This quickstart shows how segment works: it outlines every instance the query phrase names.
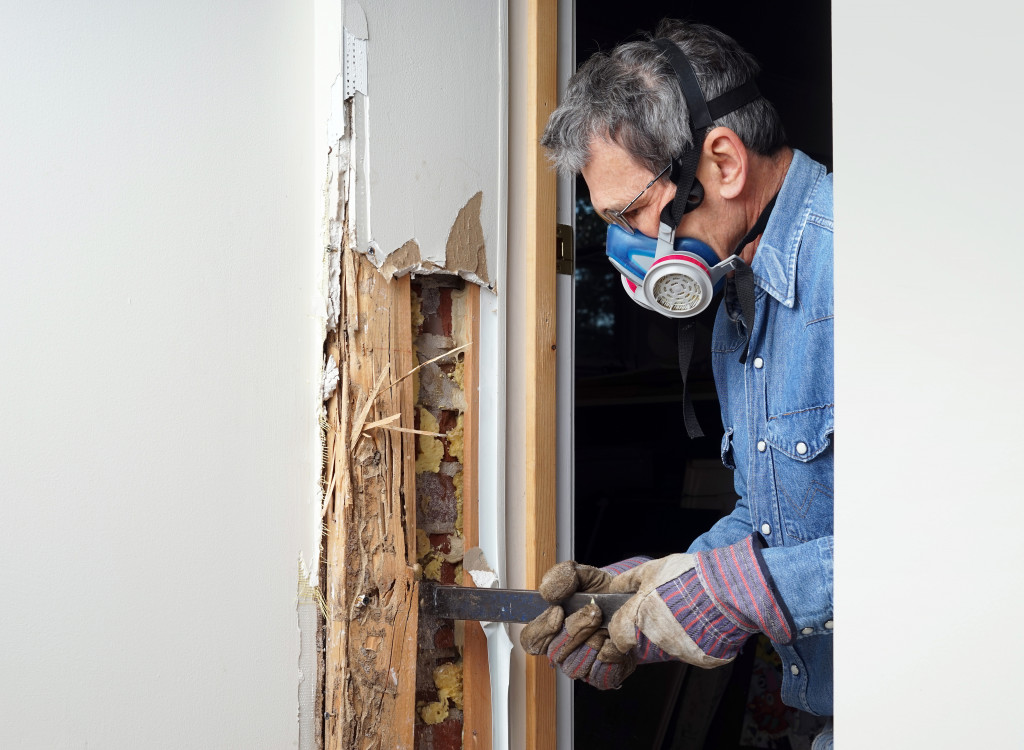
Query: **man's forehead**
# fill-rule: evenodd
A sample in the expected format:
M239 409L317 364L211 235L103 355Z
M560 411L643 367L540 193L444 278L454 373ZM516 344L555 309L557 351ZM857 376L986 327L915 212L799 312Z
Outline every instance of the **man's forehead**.
M595 135L590 144L590 159L581 172L590 190L592 202L599 208L609 207L620 201L629 202L650 178L649 170L637 162L621 145Z

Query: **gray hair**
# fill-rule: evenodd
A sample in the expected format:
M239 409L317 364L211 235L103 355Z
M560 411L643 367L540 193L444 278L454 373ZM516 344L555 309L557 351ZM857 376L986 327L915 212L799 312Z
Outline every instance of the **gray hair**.
M653 37L620 45L608 53L597 53L584 63L571 78L563 101L552 114L540 142L562 174L577 174L590 160L590 141L597 135L621 145L636 160L655 174L692 144L689 113L672 68L652 40L665 37L676 43L689 60L707 101L756 77L760 69L755 59L728 36L710 26L667 19L660 23ZM715 125L733 129L747 148L761 155L771 155L785 144L785 135L779 115L771 103L762 97L716 120Z

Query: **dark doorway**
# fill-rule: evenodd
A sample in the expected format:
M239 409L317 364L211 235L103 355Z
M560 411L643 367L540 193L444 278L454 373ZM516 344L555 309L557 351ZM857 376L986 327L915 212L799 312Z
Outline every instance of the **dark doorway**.
M598 566L641 553L655 557L686 550L690 542L733 507L731 474L720 463L721 422L708 353L716 302L700 322L690 376L694 405L706 437L689 441L682 426L682 390L678 368L675 323L635 306L622 291L617 274L604 256L605 225L593 214L584 181L577 183L576 248L575 558ZM752 640L729 671L688 670L677 664L642 666L619 691L601 692L586 685L575 685L575 743L577 748L650 748L654 750L687 750L801 746L798 734L812 732L817 723L811 716L784 716L772 702L771 648ZM598 50L607 50L653 28L665 16L709 23L729 34L757 58L763 70L758 85L780 111L792 145L832 168L831 90L831 14L828 2L785 0L780 3L741 3L651 2L629 5L594 2L576 4L577 65ZM760 707L775 724L789 722L794 728L793 739L751 729L751 713Z

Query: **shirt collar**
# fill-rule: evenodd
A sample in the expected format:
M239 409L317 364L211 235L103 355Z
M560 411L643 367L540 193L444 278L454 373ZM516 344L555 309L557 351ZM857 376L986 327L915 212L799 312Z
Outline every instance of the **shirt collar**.
M814 195L820 182L826 174L825 168L800 151L793 149L793 157L767 226L758 245L752 264L756 283L785 306L791 308L795 306L796 290L797 260L802 234Z

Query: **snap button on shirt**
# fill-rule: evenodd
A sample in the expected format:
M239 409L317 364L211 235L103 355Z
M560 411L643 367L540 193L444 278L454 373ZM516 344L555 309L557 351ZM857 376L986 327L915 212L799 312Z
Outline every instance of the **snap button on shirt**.
M799 667L795 664L791 665L790 670L791 674L795 676L799 675L800 671Z
M762 357L756 357L753 362L755 369L762 369L764 363Z
M765 452L767 447L767 443L763 440L759 440L757 444L757 450L760 452Z
M802 442L798 442L796 446L796 452L801 455L807 454L808 449L807 443Z
M769 523L766 522L761 525L761 532L766 536L771 534L771 527Z
M812 627L805 627L805 628L801 630L801 633L805 635L809 635L813 633L814 631Z
M832 620L829 620L824 623L825 628L830 630L834 628L834 624Z

